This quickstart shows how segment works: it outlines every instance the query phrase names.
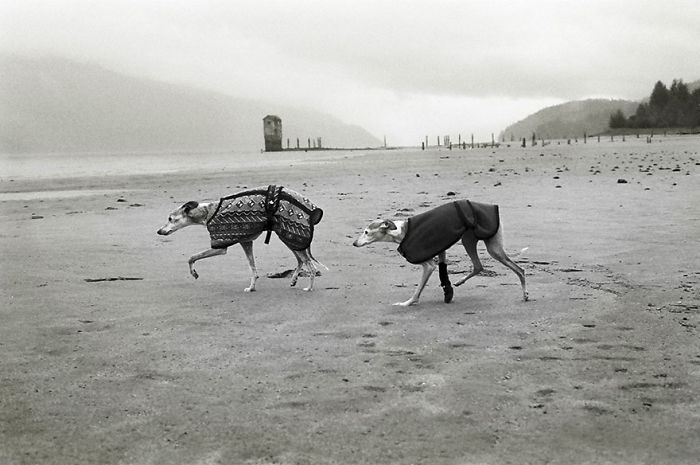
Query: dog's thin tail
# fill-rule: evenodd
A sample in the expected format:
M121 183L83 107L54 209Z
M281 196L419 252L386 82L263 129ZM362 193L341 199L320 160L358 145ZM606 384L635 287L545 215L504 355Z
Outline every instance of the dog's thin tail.
M311 260L322 267L327 271L329 271L329 268L325 265L317 260L312 254L311 252L311 248L309 246L308 252L311 259Z
M517 257L524 253L525 252L530 248L528 247L526 247L515 253L509 256L513 257Z

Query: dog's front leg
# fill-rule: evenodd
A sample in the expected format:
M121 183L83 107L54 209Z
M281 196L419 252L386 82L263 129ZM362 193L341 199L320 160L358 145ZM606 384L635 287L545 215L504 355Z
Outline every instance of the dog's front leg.
M202 259L220 255L226 254L227 250L226 248L220 248L215 249L214 248L201 252L190 257L188 261L190 273L196 280L199 276L193 266L195 262Z
M420 296L436 266L433 260L429 260L429 261L422 263L423 271L421 281L412 297L408 300L404 302L395 303L394 305L403 306L408 306L413 305L418 303Z
M254 257L253 248L253 242L242 242L241 245L244 251L249 264L249 266L251 273L250 283L249 287L245 288L243 292L253 292L257 289L255 287L258 276Z

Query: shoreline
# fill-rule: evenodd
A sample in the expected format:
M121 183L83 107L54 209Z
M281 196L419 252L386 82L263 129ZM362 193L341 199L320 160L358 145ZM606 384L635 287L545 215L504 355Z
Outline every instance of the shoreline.
M199 176L217 174L224 170L233 171L237 169L248 170L274 168L297 163L306 164L337 161L343 159L375 155L384 152L388 154L443 151L450 152L477 152L500 149L521 150L520 141L482 143L471 148L468 143L465 150L455 144L453 148L431 145L422 150L420 146L361 148L286 149L279 152L264 152L248 151L236 152L222 151L180 152L176 151L83 152L74 153L68 152L16 154L0 153L0 160L8 170L0 178L0 192L13 192L13 182L56 182L62 185L79 185L82 181L100 177L177 175L187 173ZM536 146L532 146L529 139L525 149L570 146L588 148L600 143L600 148L608 148L612 144L617 148L638 148L649 143L645 140L634 138L626 141L610 140L583 142L583 138L573 143L573 138L546 140L543 147L538 138ZM651 143L677 143L700 144L699 134L676 134L666 135L656 134ZM135 159L143 161L143 166L131 168L118 165L133 163ZM38 168L53 164L59 165L44 173ZM89 169L85 166L101 162L105 164L104 168L93 167ZM77 171L89 171L76 175L67 169L75 167ZM25 169L11 166L21 164L30 164ZM176 162L173 166L168 166L169 160ZM588 139L600 137L589 134Z

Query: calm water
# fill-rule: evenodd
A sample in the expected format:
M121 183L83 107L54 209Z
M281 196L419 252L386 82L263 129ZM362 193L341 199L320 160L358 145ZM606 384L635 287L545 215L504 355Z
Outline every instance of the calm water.
M170 152L126 153L44 153L22 154L0 154L0 183L15 180L104 176L169 173L186 171L205 172L228 171L248 168L316 162L358 155L365 153L361 151L282 152L272 153L247 152L176 153Z
M0 154L0 202L64 198L93 195L102 195L114 193L110 190L80 189L63 190L36 188L36 182L31 189L20 188L22 181L38 181L51 179L80 178L128 175L178 173L176 172L210 173L220 171L232 172L237 170L261 167L298 165L308 163L320 163L331 160L364 154L364 151L335 151L264 153L257 151L235 153L231 152L187 153L159 152L135 153L42 153L20 154Z

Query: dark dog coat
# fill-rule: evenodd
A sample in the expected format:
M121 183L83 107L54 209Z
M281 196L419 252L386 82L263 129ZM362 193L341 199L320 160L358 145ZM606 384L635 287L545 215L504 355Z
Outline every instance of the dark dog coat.
M399 253L410 263L419 264L429 260L448 249L462 238L468 229L472 229L477 239L488 239L495 235L499 227L499 214L497 205L479 203L466 200L461 200L445 204L409 218L407 222L407 233L398 248Z
M237 243L252 241L264 231L268 231L265 243L269 241L270 233L274 231L283 243L293 250L303 250L309 247L313 238L314 226L319 223L323 215L323 211L297 192L285 189L280 186L270 185L243 191L221 199L215 213L207 222L207 228L210 234L212 248L226 248Z

